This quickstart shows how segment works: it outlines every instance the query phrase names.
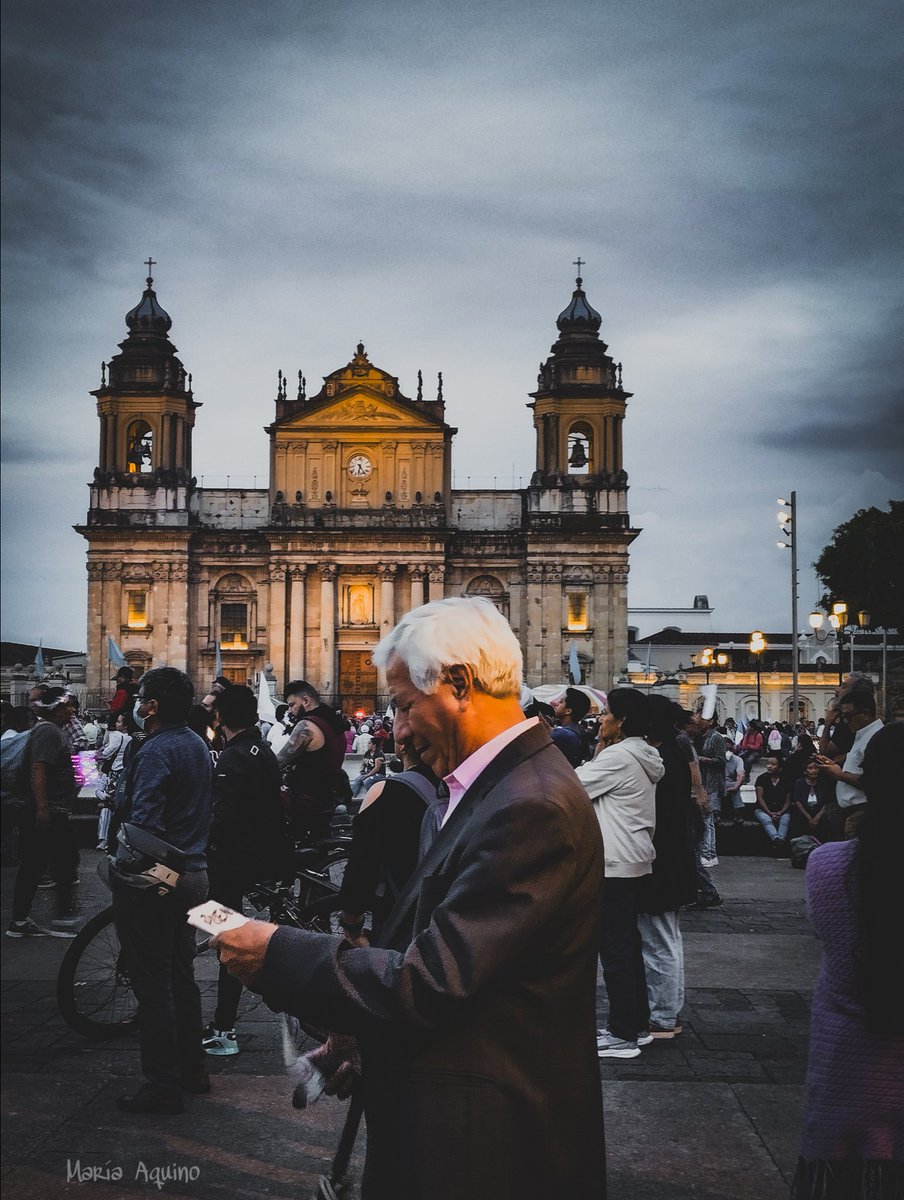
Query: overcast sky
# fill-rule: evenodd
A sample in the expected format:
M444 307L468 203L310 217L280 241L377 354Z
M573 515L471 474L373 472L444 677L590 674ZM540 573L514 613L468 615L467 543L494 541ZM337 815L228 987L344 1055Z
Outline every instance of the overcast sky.
M5 0L4 29L3 639L85 647L86 544L71 528L85 518L99 436L93 389L125 333L124 314L139 301L150 254L158 298L174 320L171 334L201 402L194 438L194 470L208 484L265 482L277 371L304 371L312 391L364 341L369 355L413 396L419 367L428 393L442 370L457 487L526 482L536 464L528 397L571 293L578 254L589 300L603 315L602 334L633 393L624 430L630 513L642 533L632 547L629 598L633 606L690 605L696 592L710 596L717 630L789 629L790 562L777 545L776 498L797 488L802 624L818 593L810 565L837 525L862 507L904 497L900 4L822 0L562 0L558 3L354 0L156 0L155 4Z

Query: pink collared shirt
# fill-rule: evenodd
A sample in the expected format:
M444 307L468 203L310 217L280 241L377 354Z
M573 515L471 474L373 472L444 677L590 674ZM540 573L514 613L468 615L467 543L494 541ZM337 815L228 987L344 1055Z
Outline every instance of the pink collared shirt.
M534 725L539 724L539 718L533 717L524 720L502 732L476 750L453 771L443 778L449 789L449 803L441 825L445 824L465 793L483 771L501 752L510 743Z

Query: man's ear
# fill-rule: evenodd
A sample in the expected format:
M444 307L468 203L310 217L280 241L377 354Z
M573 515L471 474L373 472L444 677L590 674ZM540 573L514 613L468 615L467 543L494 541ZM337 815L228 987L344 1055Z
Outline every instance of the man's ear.
M466 698L473 686L473 679L471 670L466 664L457 664L447 669L447 677L456 698L462 700Z

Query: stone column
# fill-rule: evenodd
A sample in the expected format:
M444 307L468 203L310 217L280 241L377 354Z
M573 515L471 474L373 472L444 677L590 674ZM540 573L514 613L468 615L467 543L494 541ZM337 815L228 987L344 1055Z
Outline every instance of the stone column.
M525 680L530 687L544 682L543 671L544 616L543 607L543 572L540 564L527 567L526 580L526 601L522 634L524 654Z
M322 492L325 501L327 490L332 493L332 502L338 505L343 503L340 486L341 481L337 469L337 459L338 441L323 441L324 463L324 477L322 483Z
M385 500L385 493L390 490L394 502L398 500L398 483L396 477L396 454L398 447L398 441L384 441L382 445L383 457L383 469L380 481L382 490L374 502L382 504Z
M269 574L268 655L276 673L278 689L284 687L287 681L286 670L287 650L286 641L286 564L279 560L270 562L268 570Z
M426 502L431 498L424 495L425 481L425 454L428 444L424 441L416 441L411 443L413 454L413 478L412 501L415 500L416 493L420 491L422 502Z
M426 595L425 596L426 572L425 568L422 564L418 564L409 568L411 579L411 608L419 607L425 603Z
M428 568L430 600L436 600L444 598L445 594L445 580L446 570L445 566L440 565L432 566Z
M546 614L545 623L546 627L545 648L544 678L552 682L567 677L567 668L562 668L563 646L562 634L564 598L562 584L562 568L560 563L546 564L544 595ZM563 669L566 673L563 677Z
M336 600L336 580L339 568L334 564L326 563L320 566L321 580L321 645L319 681L316 686L326 697L334 693L335 669L335 622Z
M380 639L384 636L393 628L395 621L395 593L394 580L397 569L396 564L386 564L380 563L377 567L380 578L380 598L379 629ZM384 694L388 692L385 671L381 666L377 671L377 688L379 693Z
M307 566L302 565L291 568L291 587L288 656L288 681L305 678L306 666L306 608L305 601Z

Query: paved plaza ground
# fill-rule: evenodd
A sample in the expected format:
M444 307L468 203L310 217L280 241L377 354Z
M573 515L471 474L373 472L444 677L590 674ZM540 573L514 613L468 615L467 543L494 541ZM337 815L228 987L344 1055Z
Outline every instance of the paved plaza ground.
M610 1200L780 1200L786 1196L796 1157L807 1043L809 1002L818 962L818 947L805 915L803 874L785 861L759 857L724 857L713 875L725 900L724 908L683 916L688 990L683 1036L671 1042L655 1042L634 1059L601 1062L604 1088ZM111 1200L154 1195L199 1200L303 1200L314 1195L335 1149L347 1106L327 1098L305 1112L294 1111L277 1041L276 1017L255 997L246 994L239 1025L242 1054L232 1059L212 1060L213 1095L190 1099L182 1117L125 1116L114 1103L138 1079L138 1048L133 1037L94 1043L69 1030L56 1008L54 978L68 942L46 939L16 941L2 937L3 1053L2 1095L3 1129L2 1182L6 1200L52 1200L56 1197ZM97 851L82 851L80 892L86 915L106 905L107 894L96 877ZM213 1011L216 963L204 955L197 961L207 1017ZM2 868L2 921L9 923L13 867ZM49 920L51 892L40 892L34 916ZM360 1169L362 1135L353 1160L353 1174ZM607 1007L601 982L599 1000L601 1024ZM91 1172L122 1177L89 1180Z

